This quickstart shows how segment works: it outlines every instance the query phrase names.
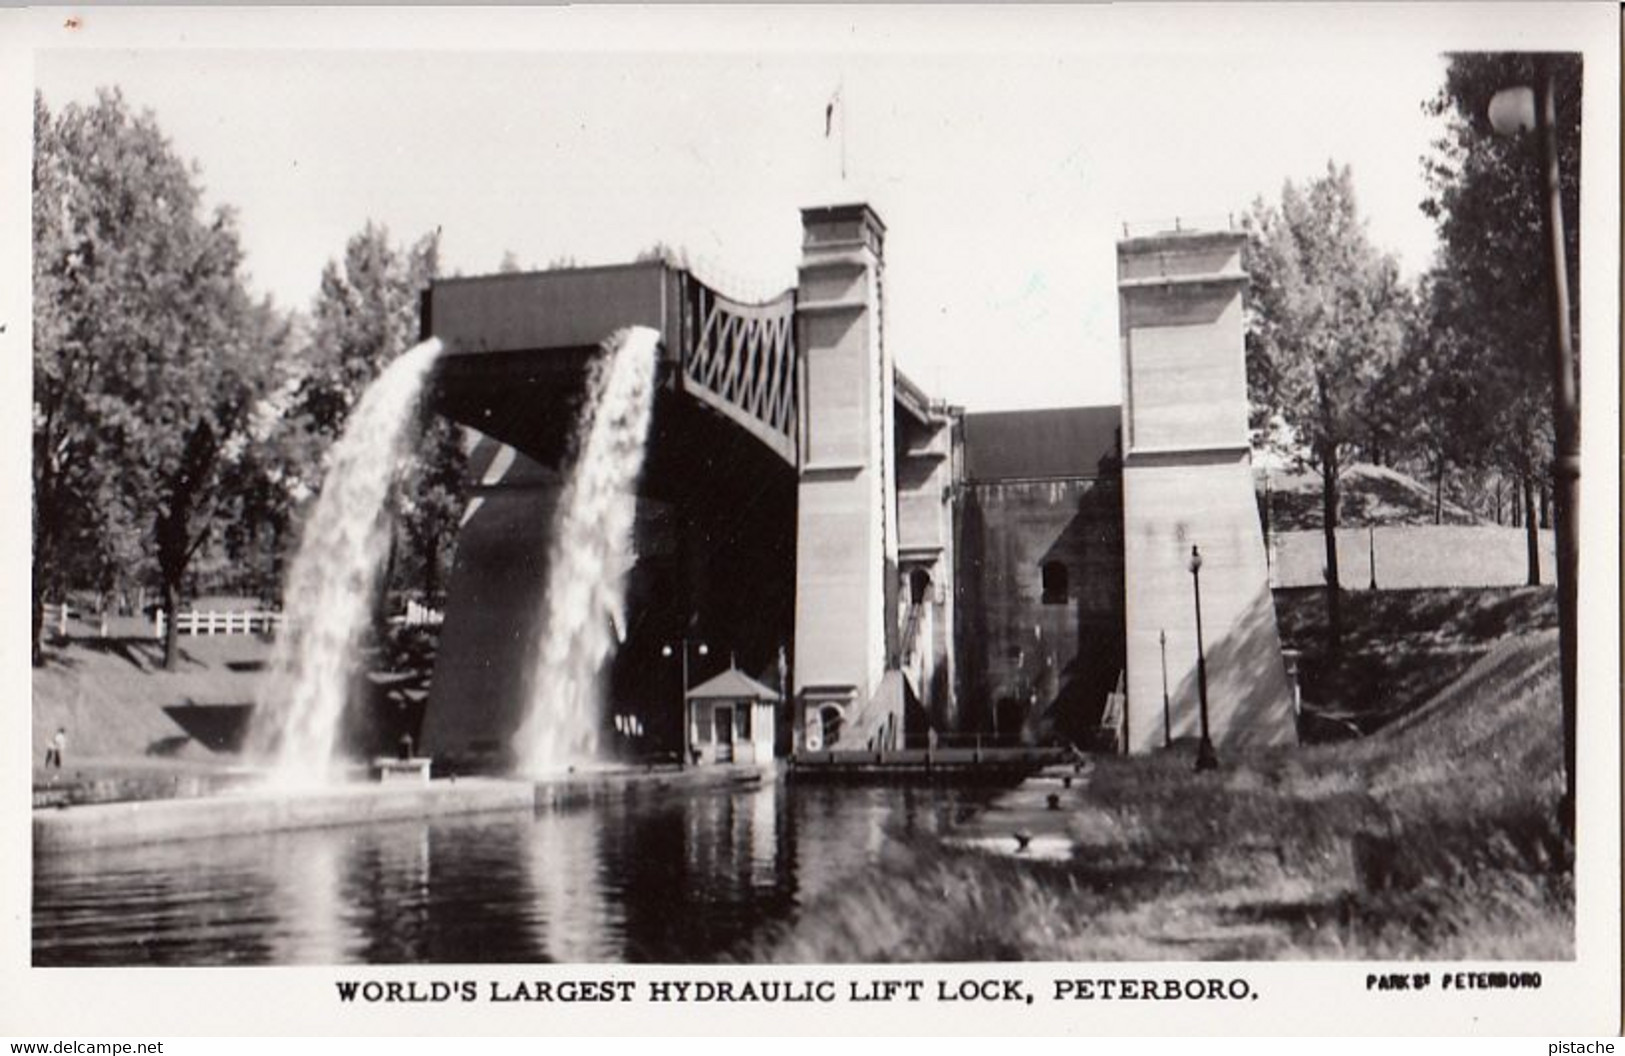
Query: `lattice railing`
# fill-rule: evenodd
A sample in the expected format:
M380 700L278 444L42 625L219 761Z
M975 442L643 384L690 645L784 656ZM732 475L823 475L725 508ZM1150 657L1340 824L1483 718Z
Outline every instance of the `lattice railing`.
M755 306L727 299L691 276L687 280L685 343L682 362L685 387L728 411L789 462L796 464L797 401L794 332L795 291L788 291L776 300Z

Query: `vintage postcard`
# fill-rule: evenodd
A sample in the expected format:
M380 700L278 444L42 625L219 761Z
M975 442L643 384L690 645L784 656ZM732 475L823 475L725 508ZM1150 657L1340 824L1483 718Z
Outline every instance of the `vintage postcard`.
M0 316L12 458L0 1032L14 1036L780 1032L1601 1035L1619 1029L1619 11L1607 5L1258 6L36 9L3 13L5 296Z

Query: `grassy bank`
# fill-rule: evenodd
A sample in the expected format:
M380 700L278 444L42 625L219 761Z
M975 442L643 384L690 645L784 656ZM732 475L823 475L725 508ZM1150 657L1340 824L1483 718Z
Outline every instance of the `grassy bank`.
M1091 771L1068 822L1077 850L1070 862L1034 862L923 843L896 843L881 867L804 908L795 921L764 937L743 956L762 961L1062 960L1328 958L1564 958L1572 955L1572 856L1555 827L1561 786L1556 636L1545 632L1511 638L1493 649L1410 717L1363 741L1227 758L1219 773L1196 775L1185 752L1101 760Z
M232 762L272 650L271 641L254 635L185 636L181 638L180 660L175 671L162 670L162 644L149 637L76 637L52 642L45 667L32 671L32 730L36 768L53 733L60 727L68 731L67 771L87 767L97 771L206 766ZM365 751L392 747L401 729L417 731L434 661L435 632L427 628L400 628L393 631L385 648L370 653L369 693L351 722L350 738Z
M167 708L227 706L251 702L271 646L255 635L188 637L183 639L179 663L174 671L162 671L162 644L149 638L77 638L56 644L49 652L46 667L32 671L33 731L36 764L53 732L60 726L68 732L67 762L70 768L83 759L172 759L202 761L214 754L208 746L179 724Z
M1433 494L1429 486L1391 468L1360 463L1345 467L1339 479L1339 524L1345 527L1451 525L1470 525L1480 523L1476 515L1450 502L1445 502L1436 521ZM1267 472L1269 515L1272 531L1305 531L1321 529L1323 522L1322 478L1314 470L1277 467ZM1266 497L1266 472L1255 469L1255 485L1262 503Z
M1275 603L1283 645L1301 651L1300 682L1309 721L1304 724L1304 738L1312 742L1371 732L1412 713L1455 681L1505 639L1557 627L1555 587L1535 587L1369 591L1348 591L1341 602L1344 626L1341 651L1334 656L1326 645L1326 596L1322 587L1275 591Z

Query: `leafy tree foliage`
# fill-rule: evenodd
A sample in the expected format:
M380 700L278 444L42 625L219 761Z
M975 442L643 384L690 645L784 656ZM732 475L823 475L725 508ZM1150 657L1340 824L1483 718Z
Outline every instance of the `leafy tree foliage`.
M296 508L308 494L302 466L313 457L306 437L294 424L288 413L297 383L295 321L279 312L261 310L250 319L258 334L255 341L278 367L266 392L252 407L241 431L224 446L221 489L230 504L218 546L199 555L200 574L206 569L217 587L233 593L256 597L272 605L280 598L280 586Z
M415 589L428 605L441 607L458 527L466 501L467 454L461 429L447 419L436 416L425 422L419 453L400 492L402 530L408 546L405 558L396 570L396 586L402 589Z
M35 101L36 148L33 163L34 305L34 660L41 663L41 616L46 595L72 584L107 586L156 567L170 614L177 610L186 570L214 526L221 506L217 480L222 445L237 432L268 377L270 360L255 341L254 312L240 273L242 255L231 213L221 208L205 218L195 172L176 155L150 114L133 114L119 92L103 90L91 106L70 104L54 117L40 96ZM165 663L172 666L176 655L172 618Z
M1394 443L1395 422L1384 404L1384 389L1402 356L1415 308L1413 295L1400 280L1395 260L1372 246L1357 209L1350 168L1330 164L1325 175L1301 188L1288 181L1277 207L1258 201L1247 219L1250 283L1247 358L1255 425L1303 464L1313 467L1321 476L1330 639L1334 649L1340 638L1340 588L1335 536L1339 513L1338 477L1357 451Z
M1524 361L1543 355L1549 345L1547 254L1542 218L1545 196L1529 138L1497 136L1487 121L1489 101L1500 88L1537 82L1539 56L1526 53L1462 53L1451 57L1444 85L1425 108L1446 121L1446 130L1423 163L1431 191L1421 208L1438 222L1443 251L1439 266L1458 274L1481 337L1506 334L1500 350L1517 352ZM1567 223L1565 245L1572 311L1578 321L1579 251L1581 64L1579 55L1546 55L1556 77L1556 136L1561 177L1560 194Z
M1422 208L1437 221L1442 250L1433 279L1440 294L1432 299L1427 345L1449 350L1455 372L1471 393L1456 403L1447 427L1458 432L1457 449L1475 453L1468 461L1493 467L1511 479L1522 493L1522 520L1528 530L1529 582L1539 582L1536 497L1547 489L1552 438L1549 356L1551 352L1549 259L1543 220L1545 196L1530 137L1510 138L1497 135L1487 121L1489 101L1503 87L1536 84L1544 61L1554 74L1557 144L1571 310L1578 321L1581 64L1579 55L1536 56L1528 53L1470 53L1451 56L1444 84L1425 109L1447 123L1424 165L1431 193Z
M640 251L634 259L637 263L659 261L675 268L687 269L691 266L687 252L683 247L675 247L663 241L657 241L650 246Z
M336 439L363 391L387 365L417 341L420 325L420 294L438 270L438 233L431 234L403 250L391 245L386 227L370 222L348 242L342 261L331 261L324 269L314 309L297 409L313 431L328 440Z
M438 231L406 247L394 246L385 227L371 223L348 241L342 262L333 261L324 270L304 359L304 374L295 397L295 417L301 436L288 439L287 447L304 451L302 489L312 495L320 488L321 455L338 435L362 392L389 363L419 340L421 295L438 271ZM466 460L458 428L445 419L425 414L421 438L393 493L398 533L386 579L394 589L414 585L432 602L439 599L462 505ZM404 556L398 550L402 536L410 545Z

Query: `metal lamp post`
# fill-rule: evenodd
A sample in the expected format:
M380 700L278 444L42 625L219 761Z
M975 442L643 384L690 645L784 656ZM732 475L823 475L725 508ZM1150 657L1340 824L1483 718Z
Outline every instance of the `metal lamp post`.
M1262 519L1263 532L1264 536L1266 565L1267 570L1273 570L1272 541L1271 533L1272 525L1272 497L1269 467L1267 462L1264 467L1264 501Z
M1568 835L1574 832L1576 784L1576 737L1577 589L1580 455L1577 387L1572 348L1565 237L1556 136L1555 76L1548 59L1540 58L1536 86L1515 86L1498 91L1489 104L1488 117L1496 132L1508 136L1532 130L1537 132L1536 161L1541 173L1544 194L1543 225L1548 248L1553 349L1550 359L1555 440L1553 513L1556 544L1565 776L1566 783L1562 823Z
M680 760L680 767L686 768L689 764L690 754L690 719L687 706L687 694L690 688L689 661L690 640L685 635L676 647L670 644L662 646L662 657L670 658L676 650L681 656L680 718L682 741ZM693 643L699 657L707 656L709 652L708 645L703 642Z
M1162 678L1165 744L1165 749L1171 747L1171 715L1168 683L1166 653L1166 630L1159 630L1159 641L1161 648Z
M1198 663L1197 667L1201 733L1200 743L1196 763L1196 770L1200 772L1218 768L1218 760L1210 736L1207 684L1205 669L1205 659L1201 618L1200 581L1199 575L1203 562L1197 546L1193 545L1189 565L1193 578L1193 585L1198 653Z

